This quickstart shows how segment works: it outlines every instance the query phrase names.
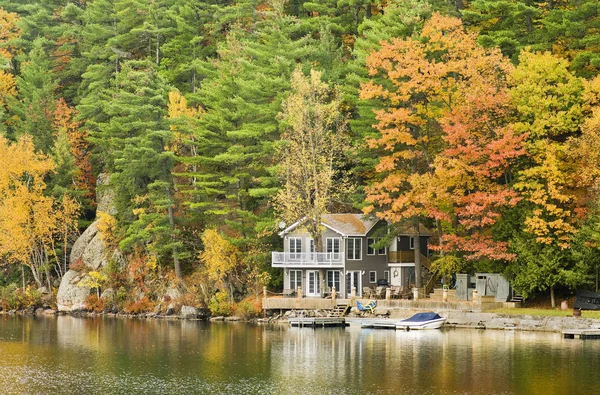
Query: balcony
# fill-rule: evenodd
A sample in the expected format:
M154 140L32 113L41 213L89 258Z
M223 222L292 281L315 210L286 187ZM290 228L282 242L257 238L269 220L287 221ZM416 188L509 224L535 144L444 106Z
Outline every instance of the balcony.
M389 251L388 254L388 262L391 263L414 263L415 259L414 249L410 251Z
M316 253L318 252L304 253L276 252L272 252L272 267L288 267L311 268L328 268L337 267L342 268L344 265L343 257L342 253Z

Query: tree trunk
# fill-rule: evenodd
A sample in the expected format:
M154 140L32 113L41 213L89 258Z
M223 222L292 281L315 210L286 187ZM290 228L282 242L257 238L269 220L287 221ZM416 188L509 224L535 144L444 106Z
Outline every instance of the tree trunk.
M180 263L178 255L178 249L175 243L176 242L175 233L174 235L175 229L175 224L172 197L169 184L165 189L169 203L168 208L168 218L171 230L171 238L173 242L172 253L175 272L177 278L180 279L182 278Z
M556 306L555 297L554 287L552 285L550 288L551 306L553 308L557 307Z
M422 273L421 269L420 248L420 244L419 223L417 219L414 228L415 233L414 240L414 251L415 273L415 286L418 288L422 287Z

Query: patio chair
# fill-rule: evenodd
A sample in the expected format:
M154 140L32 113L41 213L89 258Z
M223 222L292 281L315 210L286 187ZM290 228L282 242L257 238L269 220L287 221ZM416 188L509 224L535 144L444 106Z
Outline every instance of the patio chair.
M383 299L385 298L386 288L388 287L379 286L375 291L375 297L378 299Z
M376 301L371 301L370 303L366 305L363 305L359 302L361 301L356 301L357 305L357 309L360 311L368 311L372 314L374 314L374 309L375 309L377 305L377 301L375 300Z
M395 298L401 298L401 287L397 286L391 286L391 295L390 295L392 299Z
M371 298L372 293L372 289L368 287L363 287L363 296L367 298Z

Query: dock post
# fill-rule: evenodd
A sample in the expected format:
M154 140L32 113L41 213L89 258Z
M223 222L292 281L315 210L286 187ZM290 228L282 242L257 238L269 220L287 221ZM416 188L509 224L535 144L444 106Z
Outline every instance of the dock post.
M302 299L303 297L302 291L302 287L300 285L297 289L297 297L298 299Z
M353 286L351 289L351 303L350 301L351 306L356 306L356 287Z
M386 300L390 300L391 298L391 288L387 287L389 288L386 288L385 298Z
M265 286L263 286L263 298L266 299L268 298L267 291L267 287Z
M418 300L419 298L419 288L415 288L417 287L413 288L412 287L413 296L413 300Z
M448 289L446 288L444 288L442 294L442 301L444 302L448 302Z
M334 307L336 304L337 295L336 294L336 289L334 285L332 288L331 294Z

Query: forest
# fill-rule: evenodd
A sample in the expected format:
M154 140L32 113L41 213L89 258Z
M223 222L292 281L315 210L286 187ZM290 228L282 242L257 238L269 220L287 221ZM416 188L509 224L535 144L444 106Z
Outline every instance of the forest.
M205 0L0 0L0 299L25 306L41 287L54 291L69 268L69 255L75 239L98 217L104 244L124 253L126 266L110 261L104 268L88 272L87 287L116 289L113 301L90 295L90 309L151 310L167 287L179 286L186 304L208 307L215 315L256 309L254 296L264 287L281 290L281 273L270 268L270 252L281 248L279 225L306 217L316 223L323 213L349 212L373 214L388 221L390 229L421 224L436 231L435 268L442 274L479 271L504 273L524 297L547 291L554 301L555 290L598 289L600 259L600 4L597 0ZM96 179L107 177L115 212L96 212Z

